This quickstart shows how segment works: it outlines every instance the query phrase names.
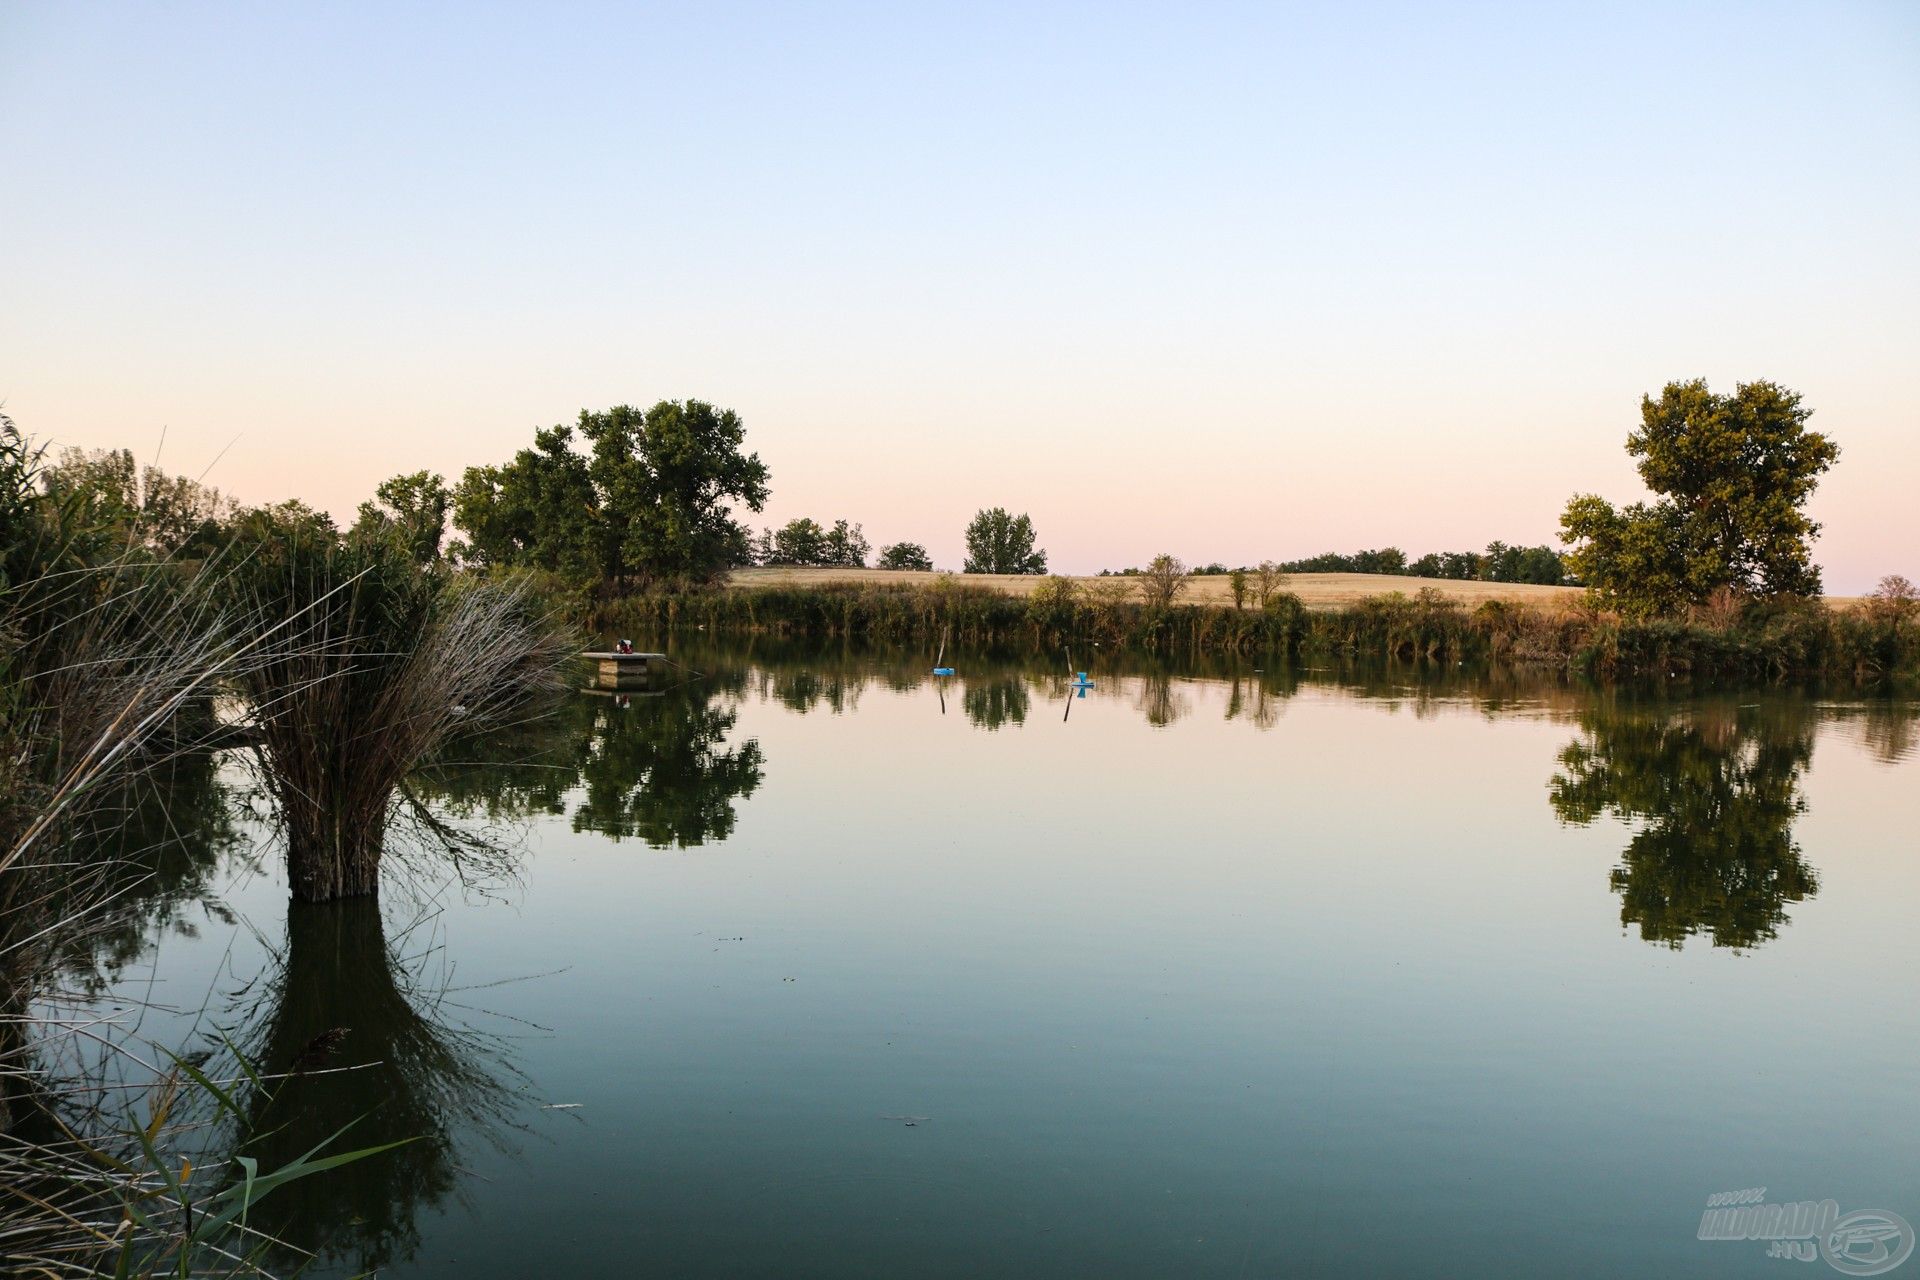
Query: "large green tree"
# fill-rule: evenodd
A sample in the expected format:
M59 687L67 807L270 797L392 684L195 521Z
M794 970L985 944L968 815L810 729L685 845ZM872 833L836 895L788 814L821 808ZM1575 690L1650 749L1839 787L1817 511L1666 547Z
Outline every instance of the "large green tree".
M1820 477L1838 459L1838 445L1806 426L1811 414L1796 392L1766 381L1738 385L1732 395L1714 394L1703 380L1669 383L1658 397L1643 397L1641 426L1626 442L1655 501L1618 508L1596 495L1578 495L1568 503L1561 522L1571 570L1612 605L1638 616L1663 612L1700 601L1722 588L1753 596L1813 596L1821 592L1820 572L1811 559L1811 544L1820 529L1803 511Z
M744 426L737 414L698 400L659 402L645 411L624 404L600 413L582 411L576 424L537 431L534 446L504 466L470 468L453 496L454 522L466 536L463 555L479 563L545 567L582 581L706 580L749 558L748 531L732 515L733 503L759 512L767 497L767 469L756 454L743 452Z
M965 537L967 551L964 567L965 573L996 574L1045 574L1047 565L1046 552L1035 548L1036 535L1030 517L1024 513L1016 517L1003 508L996 507L979 511L966 528Z

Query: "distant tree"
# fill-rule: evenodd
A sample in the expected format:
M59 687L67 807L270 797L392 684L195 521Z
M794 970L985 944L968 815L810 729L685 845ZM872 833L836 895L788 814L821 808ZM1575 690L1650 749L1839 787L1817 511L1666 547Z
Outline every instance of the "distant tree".
M843 520L836 521L831 530L810 518L798 517L777 530L767 530L756 542L756 561L765 565L863 568L870 547L860 526Z
M1869 615L1887 624L1897 632L1902 628L1909 625L1920 612L1920 591L1904 575L1884 576L1866 602Z
M964 568L965 573L994 574L1041 574L1046 572L1046 553L1035 548L1035 534L1030 517L1024 513L1015 517L1002 507L979 511L965 530L967 553Z
M1235 568L1229 575L1229 586L1235 609L1244 609L1249 590L1249 576L1245 568Z
M824 563L827 532L816 520L799 516L777 530L769 530L763 540L766 550L761 562L773 566L816 566Z
M876 568L892 570L932 571L934 566L928 553L923 545L903 541L883 547L876 562Z
M1545 585L1559 585L1565 582L1566 575L1564 561L1560 554L1549 546L1543 545L1524 549L1519 553L1516 581Z
M425 470L393 477L377 487L375 500L361 503L353 530L357 534L397 538L417 563L428 564L438 560L452 497L442 477Z
M827 533L825 546L826 564L833 567L864 568L870 551L870 546L859 523L851 525L845 520L837 520L832 530Z
M1258 607L1264 610L1270 601L1287 582L1287 575L1275 561L1263 560L1255 570L1254 583L1254 598Z
M1480 560L1478 577L1484 581L1513 582L1518 569L1520 551L1497 540L1488 544L1485 554Z
M1838 445L1806 426L1811 414L1797 393L1767 381L1739 384L1732 396L1712 394L1704 380L1668 383L1659 398L1643 397L1641 427L1629 436L1627 446L1656 501L1618 509L1595 495L1576 495L1560 521L1572 571L1612 605L1637 616L1665 612L1703 601L1720 587L1759 597L1819 595L1821 574L1811 560L1811 544L1820 529L1802 510L1820 479L1839 457Z
M731 514L732 503L759 512L767 496L767 468L756 455L743 452L744 425L736 414L701 401L660 401L643 412L625 404L601 413L582 411L576 424L536 431L535 445L502 467L470 467L453 495L454 522L466 534L463 555L481 564L532 565L586 581L706 580L751 556L749 533ZM574 448L576 427L586 457Z
M1302 573L1343 573L1398 574L1407 570L1406 554L1397 548L1389 547L1377 550L1363 550L1349 555L1330 552L1300 560L1282 563L1280 567L1283 571Z
M1138 577L1143 601L1151 608L1165 608L1171 605L1188 584L1189 573L1184 563L1172 555L1163 553L1154 557Z

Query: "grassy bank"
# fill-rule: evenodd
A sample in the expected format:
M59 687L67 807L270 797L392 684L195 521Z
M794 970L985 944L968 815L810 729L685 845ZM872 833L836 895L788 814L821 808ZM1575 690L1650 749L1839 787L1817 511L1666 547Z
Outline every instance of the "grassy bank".
M1439 592L1388 593L1331 609L1309 609L1297 594L1281 593L1257 610L1201 603L1149 606L1127 585L1087 587L1065 579L1041 579L1024 598L946 578L921 585L862 583L765 586L615 598L581 606L586 623L604 638L701 628L714 632L853 638L934 646L944 639L973 646L1120 647L1148 652L1330 654L1437 660L1537 663L1598 677L1646 675L1775 680L1818 676L1864 682L1920 675L1920 619L1909 609L1832 609L1817 601L1750 605L1638 622L1574 601L1570 607L1543 608L1497 599L1469 605Z

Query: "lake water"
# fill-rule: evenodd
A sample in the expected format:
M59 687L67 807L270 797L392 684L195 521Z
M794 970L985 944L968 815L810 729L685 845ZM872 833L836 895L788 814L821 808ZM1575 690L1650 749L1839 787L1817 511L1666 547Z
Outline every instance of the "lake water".
M515 877L461 889L430 859L371 901L289 909L274 855L244 813L191 855L108 965L113 991L156 1002L139 1034L181 1046L238 1044L277 1070L301 1055L372 1069L297 1080L264 1114L263 1166L365 1111L348 1145L411 1136L411 1146L290 1187L262 1207L268 1226L322 1250L327 1274L374 1266L407 1277L1716 1276L1799 1274L1758 1242L1696 1239L1710 1194L1765 1186L1767 1201L1824 1200L1920 1222L1920 857L1920 705L1800 692L1595 691L1513 676L1092 663L1093 689L1075 693L1058 669L961 654L955 678L931 679L928 655L711 645L675 650L693 678L655 695L577 695L547 724L466 750L418 787L423 803L517 852Z

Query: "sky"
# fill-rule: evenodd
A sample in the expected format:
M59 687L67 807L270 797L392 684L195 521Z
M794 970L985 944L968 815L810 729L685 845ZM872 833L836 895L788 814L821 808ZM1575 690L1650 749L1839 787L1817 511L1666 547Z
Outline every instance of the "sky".
M773 480L763 525L802 515L860 521L874 544L909 538L957 569L966 519L983 505L1030 512L1055 569L1079 573L1140 563L1158 552L1232 564L1391 544L1418 553L1552 539L1569 495L1642 496L1625 444L1643 395L1672 379L1775 380L1800 391L1843 454L1812 503L1829 591L1863 592L1885 573L1920 569L1920 4L1504 5L46 5L0 0L0 407L31 434L65 445L126 447L257 503L296 496L345 516L387 475L498 462L580 409L694 396L737 409Z

